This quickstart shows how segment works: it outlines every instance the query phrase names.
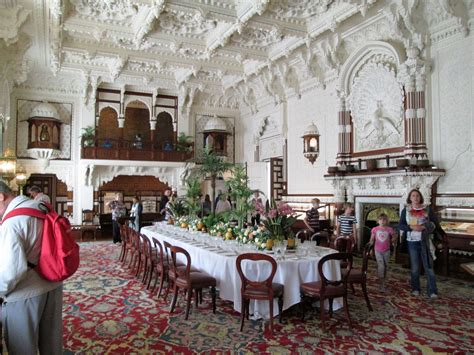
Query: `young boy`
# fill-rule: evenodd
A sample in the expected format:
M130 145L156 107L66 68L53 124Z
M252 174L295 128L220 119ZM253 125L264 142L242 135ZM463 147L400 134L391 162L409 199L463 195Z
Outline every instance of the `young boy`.
M304 219L304 222L312 234L319 232L320 230L319 214L318 210L320 202L320 200L316 198L311 199L312 207L310 210L306 211L306 215ZM317 245L321 244L320 243L320 238L319 234L316 238Z
M353 205L350 203L346 203L344 206L344 214L338 216L336 230L336 235L337 237L341 236L352 237L355 246L357 242L357 232L356 227L357 221L355 216L353 215L354 209Z
M371 238L369 243L374 244L375 255L377 263L378 275L379 280L380 284L379 288L380 292L386 292L386 281L388 270L388 263L390 259L390 246L394 244L396 237L395 231L389 226L389 220L387 214L381 214L378 218L378 222L379 226L373 228L371 232Z

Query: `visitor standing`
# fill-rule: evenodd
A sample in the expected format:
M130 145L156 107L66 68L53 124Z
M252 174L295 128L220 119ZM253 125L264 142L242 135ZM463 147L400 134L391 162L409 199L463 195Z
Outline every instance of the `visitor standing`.
M433 263L435 258L434 254L435 248L433 242L433 233L438 223L437 219L430 207L424 205L424 198L419 190L413 188L409 193L406 201L407 205L401 212L399 228L406 233L406 237L410 259L411 273L411 281L412 295L419 296L421 291L420 282L420 258L426 274L428 283L427 287L428 291L428 297L432 299L438 298L438 293L435 276L433 268Z
M122 200L122 193L115 193L115 200L109 202L108 205L112 212L113 243L121 243L119 220L122 216L123 218L126 214L126 210Z
M312 207L307 212L306 210L306 215L304 219L304 222L312 234L316 233L320 231L319 211L318 211L320 204L320 200L314 197L311 201ZM320 244L321 235L318 234L315 238L317 245L321 245Z
M254 209L254 211L251 217L251 222L252 226L258 226L260 223L261 216L259 212L264 210L263 202L259 195L259 191L254 191L253 196L251 203Z
M344 213L338 216L337 222L336 233L336 237L343 236L348 238L352 238L354 244L358 243L357 242L357 233L356 226L357 222L356 218L353 214L354 210L352 203L344 203Z
M217 214L225 212L230 211L232 207L231 206L230 202L227 200L227 196L225 194L221 194L215 210L216 215Z
M52 282L44 279L33 269L39 260L43 230L43 220L26 215L18 215L5 220L0 229L0 278L1 320L3 325L6 348L10 354L46 354L62 354L62 282ZM39 201L29 199L25 196L14 196L10 188L4 183L0 181L0 217L2 218L12 211L18 208L34 208L46 213Z
M41 188L35 185L32 185L28 190L28 192L33 199L40 202L44 202L48 204L51 204L51 201L49 196L43 193Z
M206 194L203 202L202 203L202 217L209 215L212 211L212 205L211 201L210 196L209 194Z
M130 212L130 217L132 217L131 223L131 227L138 232L140 231L142 218L143 206L138 196L134 196L132 200L133 202Z
M161 214L165 214L166 212L166 206L170 198L171 194L171 189L167 188L164 192L164 193L160 200L160 212Z

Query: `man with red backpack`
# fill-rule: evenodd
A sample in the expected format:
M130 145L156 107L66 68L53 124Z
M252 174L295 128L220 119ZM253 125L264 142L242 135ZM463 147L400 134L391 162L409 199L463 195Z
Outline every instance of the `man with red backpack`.
M16 209L29 208L48 213L47 208L38 201L31 200L24 196L15 196L7 185L0 181L0 216L3 220L0 230L0 298L4 299L1 308L1 320L3 327L5 342L9 354L37 354L38 350L42 354L62 354L62 282L54 282L44 279L34 268L38 264L42 246L44 220L24 214L15 215L9 218L4 218Z

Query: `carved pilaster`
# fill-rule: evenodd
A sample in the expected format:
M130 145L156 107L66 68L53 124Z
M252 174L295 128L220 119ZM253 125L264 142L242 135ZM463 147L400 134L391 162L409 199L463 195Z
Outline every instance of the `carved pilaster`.
M416 48L408 48L407 53L408 59L401 65L399 73L399 79L403 84L405 88L405 98L406 102L405 117L405 124L406 128L405 135L405 148L404 153L407 158L411 158L426 159L427 155L426 138L426 104L425 99L426 77L426 73L429 69L429 64L419 58L419 50Z
M338 145L337 164L343 164L350 161L351 147L351 124L350 111L346 107L346 101L344 93L338 92L339 101L338 118L339 131L338 136Z

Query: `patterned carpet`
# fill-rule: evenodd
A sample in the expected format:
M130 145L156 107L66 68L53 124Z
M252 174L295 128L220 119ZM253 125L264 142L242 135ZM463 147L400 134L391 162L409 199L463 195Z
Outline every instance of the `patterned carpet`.
M385 294L378 293L374 276L371 277L369 293L374 311L369 313L359 290L356 296L351 295L349 299L350 314L353 321L353 329L349 330L342 311L336 312L328 323L328 330L325 334L320 330L318 315L309 316L309 320L301 322L297 309L285 311L284 324L275 323L275 337L263 331L263 321L246 321L243 333L239 331L239 314L233 311L231 303L218 299L216 316L206 301L211 298L205 292L203 305L196 311L192 311L188 321L183 320L184 302L180 301L179 308L171 318L168 314L169 305L150 293L116 261L120 247L109 242L81 243L81 266L79 271L64 284L64 346L66 354L97 353L151 353L184 354L207 353L296 353L303 354L328 352L333 353L474 353L474 286L467 282L438 277L440 299L431 302L425 297L411 297L408 282L408 271L393 266L389 292ZM375 265L371 265L371 274L375 274Z

